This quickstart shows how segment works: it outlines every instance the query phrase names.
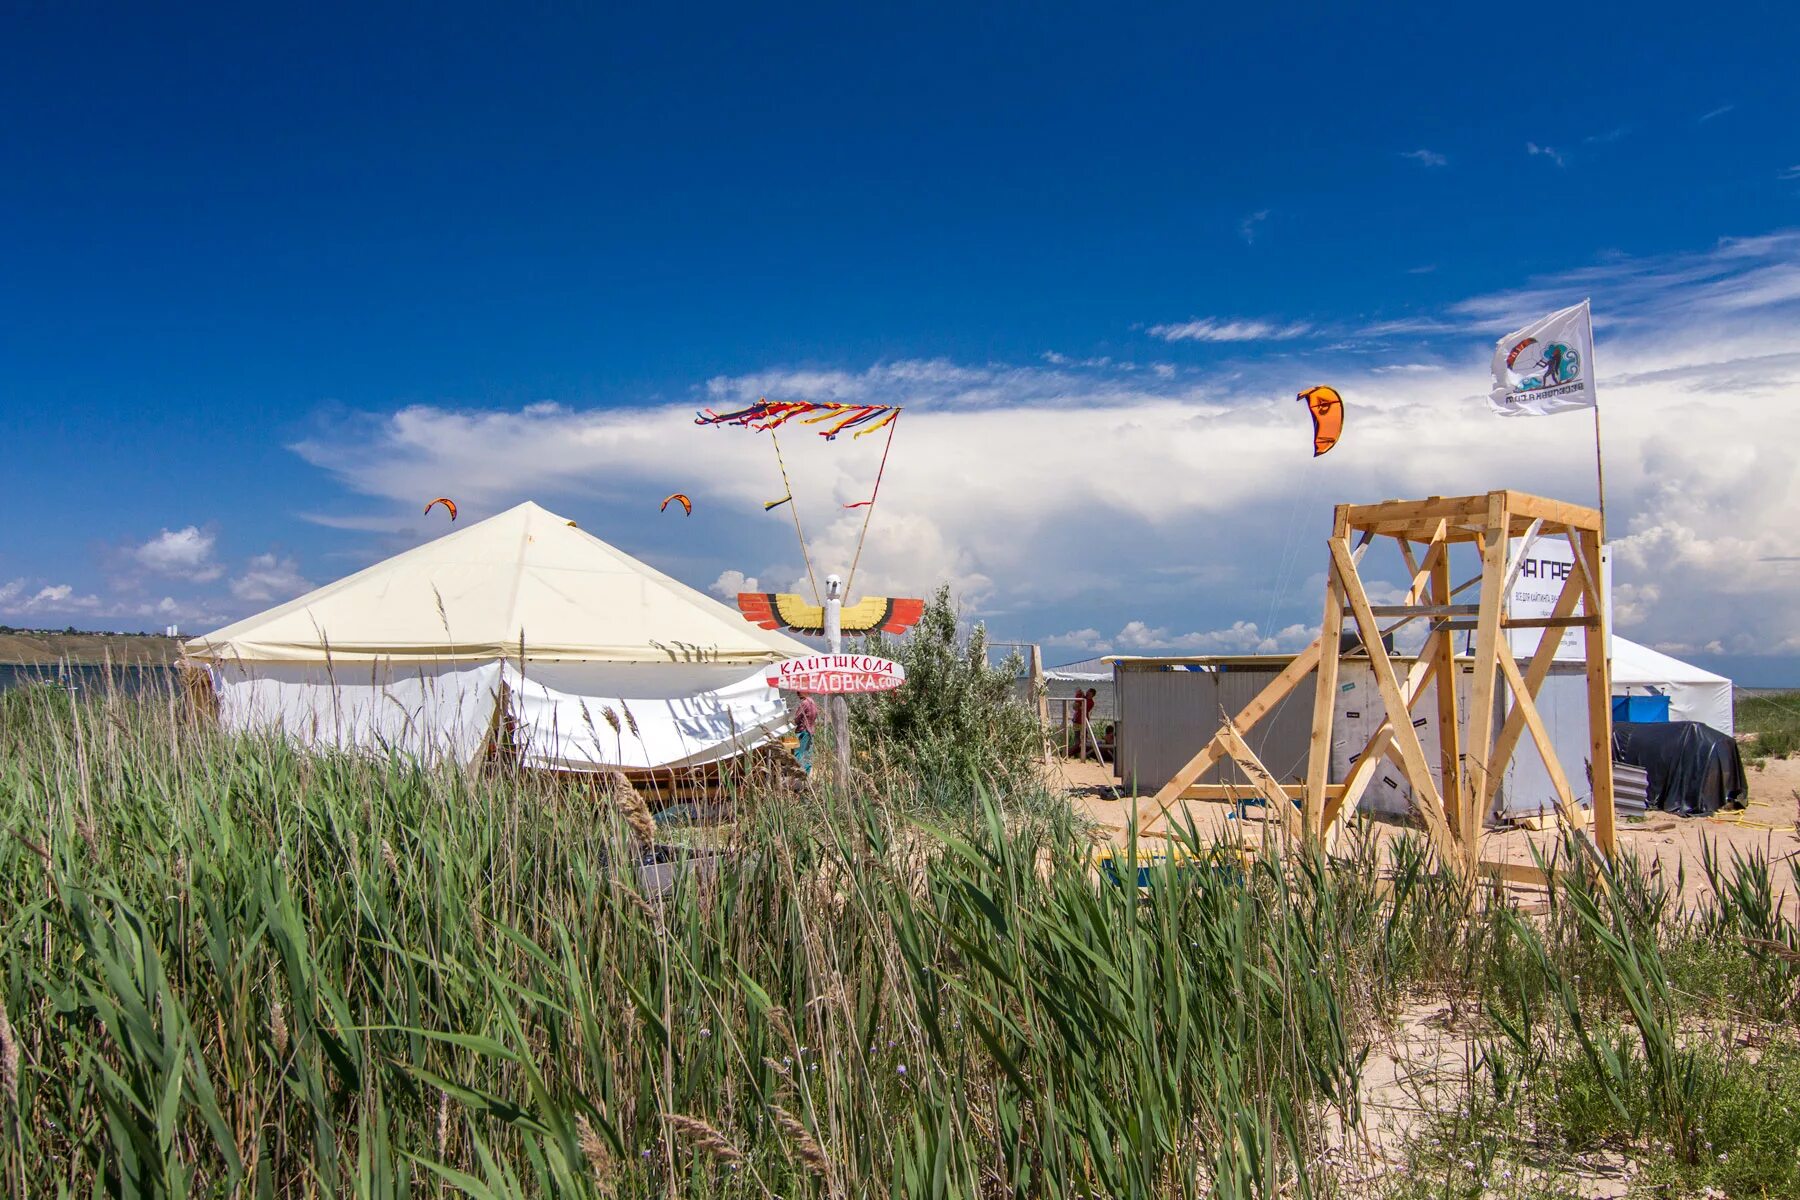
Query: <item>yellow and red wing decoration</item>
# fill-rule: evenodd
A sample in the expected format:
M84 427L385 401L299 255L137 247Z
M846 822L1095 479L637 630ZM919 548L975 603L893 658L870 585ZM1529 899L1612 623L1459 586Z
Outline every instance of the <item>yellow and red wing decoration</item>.
M817 635L824 633L825 615L823 606L807 602L797 594L746 592L737 595L738 604L747 621L768 630L785 629L795 632ZM911 628L923 614L924 600L915 598L866 597L853 604L845 604L840 611L841 631L846 634L880 631L891 634L900 634Z
M1300 393L1296 398L1307 405L1312 417L1314 429L1314 457L1321 456L1333 448L1341 435L1344 419L1344 405L1340 394L1331 386L1316 386Z

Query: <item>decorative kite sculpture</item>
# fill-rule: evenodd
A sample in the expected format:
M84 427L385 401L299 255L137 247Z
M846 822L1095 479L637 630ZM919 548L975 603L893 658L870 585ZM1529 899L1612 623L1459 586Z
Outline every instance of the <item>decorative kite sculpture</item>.
M737 594L738 604L747 621L769 630L784 629L805 634L822 635L825 628L825 611L822 605L810 603L798 594L746 592ZM845 604L840 611L840 630L846 634L879 631L898 635L911 628L923 615L924 600L915 598L866 597L853 604Z
M795 419L806 425L829 424L818 432L829 441L848 429L857 429L853 436L858 438L890 425L899 415L900 407L885 405L863 405L832 402L772 401L764 398L745 408L722 414L707 410L696 415L695 423L700 425L741 426L757 430L774 430Z
M666 510L671 502L678 502L686 515L691 516L692 510L692 504L690 499L686 494L677 492L665 497L659 508L659 512Z
M1333 448L1341 435L1344 418L1344 405L1340 394L1331 386L1316 386L1300 393L1296 398L1307 405L1312 418L1314 430L1314 457L1321 456Z
M457 506L454 501L446 497L439 497L430 501L425 507L424 514L428 515L434 506L443 505L449 514L451 520L455 523L458 513Z

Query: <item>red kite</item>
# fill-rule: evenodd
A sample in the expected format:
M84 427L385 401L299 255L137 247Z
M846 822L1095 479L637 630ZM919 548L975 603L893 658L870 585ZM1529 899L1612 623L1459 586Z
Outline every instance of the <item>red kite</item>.
M453 522L457 519L458 511L454 501L446 497L439 497L430 501L425 507L424 514L428 515L433 507L440 504L444 506Z
M665 511L672 501L679 502L685 514L691 516L692 504L688 496L679 492L668 495L662 502L658 512Z

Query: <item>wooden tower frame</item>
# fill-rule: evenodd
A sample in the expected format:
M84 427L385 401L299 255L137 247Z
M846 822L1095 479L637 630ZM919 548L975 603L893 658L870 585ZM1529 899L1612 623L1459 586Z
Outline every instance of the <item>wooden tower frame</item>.
M1503 489L1475 496L1336 506L1320 636L1207 742L1155 795L1153 820L1183 798L1210 798L1226 789L1196 782L1220 761L1231 759L1293 833L1318 841L1351 812L1385 760L1402 772L1439 860L1456 875L1471 879L1479 870L1521 875L1480 861L1483 826L1520 737L1529 734L1548 770L1561 821L1579 832L1585 847L1610 861L1615 850L1609 645L1600 569L1602 536L1601 515L1593 509ZM1536 703L1566 628L1584 630L1593 829L1590 833ZM1334 704L1346 617L1355 624L1388 715L1364 747L1342 784L1329 783ZM1242 737L1310 675L1316 675L1306 781L1283 786ZM1575 561L1549 617L1513 619L1505 610L1508 594L1534 542L1543 537L1566 537ZM1411 581L1402 604L1372 604L1358 562L1377 537L1396 541ZM1392 716L1410 713L1435 678L1440 788L1414 723ZM1403 675L1385 646L1384 637L1414 620L1430 621L1426 643ZM1475 633L1466 736L1459 727L1454 634L1467 629ZM1480 575L1454 587L1450 578L1450 547L1471 542L1480 553ZM1546 630L1536 651L1522 668L1505 634L1520 627ZM1497 734L1494 730L1502 683L1511 700ZM1457 603L1456 596L1479 584L1476 602ZM1523 538L1519 553L1508 558L1512 538Z

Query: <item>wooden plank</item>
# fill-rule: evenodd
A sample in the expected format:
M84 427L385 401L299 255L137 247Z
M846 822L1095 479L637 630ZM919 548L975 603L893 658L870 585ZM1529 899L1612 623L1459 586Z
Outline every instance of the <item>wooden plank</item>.
M1432 523L1438 520L1453 522L1481 516L1487 511L1489 498L1485 495L1454 497L1433 497L1413 501L1391 500L1372 504L1347 506L1347 521L1351 529L1361 530L1375 524L1401 524L1409 521L1422 525L1426 536L1430 535Z
M1344 814L1353 813L1380 765L1390 754L1393 742L1393 726L1390 720L1385 720L1376 730L1350 770L1339 795L1327 798L1323 819L1324 828L1334 829Z
M1315 670L1320 660L1321 642L1317 638L1304 650L1231 720L1241 730L1250 729L1292 691L1299 681ZM1156 809L1142 824L1148 824L1163 816L1187 788L1194 783L1226 755L1216 733L1198 753L1158 790L1152 799Z
M1316 680L1303 808L1303 830L1308 837L1317 837L1323 830L1322 818L1329 775L1331 743L1339 668L1343 614L1341 594L1328 574L1321 633L1321 655Z
M1515 583L1543 527L1542 517L1533 520L1524 533L1518 551L1512 555L1505 582L1501 590L1501 594L1510 597Z
M1581 616L1508 619L1501 622L1502 629L1526 628L1557 629L1576 627L1584 628L1595 624L1598 618L1585 615Z
M1415 565L1409 553L1408 564L1413 576L1406 595L1406 604L1415 605L1424 600L1438 566L1448 562L1448 545L1445 540L1447 525L1440 521L1436 525L1423 562ZM1448 603L1449 596L1439 596L1435 598L1438 603Z
M1472 871L1479 856L1478 850L1484 813L1475 800L1490 795L1488 781L1504 764L1491 761L1497 668L1496 654L1504 599L1501 589L1507 567L1508 517L1506 492L1491 493L1487 521L1482 544L1482 581L1479 596L1481 611L1478 617L1466 739L1462 755L1466 775L1460 825L1468 868Z
M1460 834L1460 815L1465 805L1461 761L1461 734L1458 718L1458 695L1454 640L1448 628L1438 631L1435 644L1436 685L1434 689L1438 724L1440 783L1446 814L1456 812ZM1432 565L1430 595L1440 602L1447 601L1452 594L1448 547L1444 544L1443 551Z
M1248 790L1247 785L1235 784L1195 784L1184 790L1180 799L1187 801L1228 802L1242 799ZM1279 785L1291 799L1305 797L1307 784L1302 783L1284 783ZM1344 784L1330 784L1325 787L1325 799L1343 795Z
M1559 638L1542 638L1525 672L1525 678L1528 688L1534 697L1538 694L1553 665ZM1515 710L1510 712L1493 746L1492 757L1502 765L1509 760L1519 738L1524 733L1524 720L1522 712ZM1567 578L1552 610L1553 616L1563 617L1571 613L1583 596L1582 569L1578 562ZM1484 809L1491 806L1500 779L1497 774L1488 779L1488 791L1478 799Z
M1389 717L1410 712L1409 703L1395 677L1392 662L1380 640L1378 623L1369 609L1369 601L1354 568L1346 539L1332 538L1330 548L1338 583L1352 605ZM1433 780L1416 730L1408 720L1394 723L1396 741L1402 765L1434 845L1451 869L1461 875L1468 864L1456 857L1456 846L1445 821L1440 793Z
M1533 886L1548 887L1551 880L1549 873L1533 864L1523 864L1483 861L1478 864L1482 875L1500 880L1506 883Z
M1610 642L1603 604L1597 604L1593 613L1600 619L1585 630L1585 646L1589 736L1590 772L1593 790L1594 836L1600 851L1610 863L1616 855L1617 843L1612 761L1612 715L1610 685ZM1598 568L1601 562L1601 535L1597 531L1580 533L1577 544L1582 559Z
M1271 771L1262 763L1228 717L1220 729L1220 739L1227 754L1250 781L1253 788L1261 795L1271 811L1278 814L1290 834L1300 833L1300 815L1293 800L1289 797Z
M1510 491L1506 493L1508 510L1515 524L1538 519L1550 526L1565 526L1583 530L1598 531L1600 527L1600 513L1594 508L1551 499L1523 492Z
M1508 645L1503 638L1497 645L1499 664L1513 692L1513 703L1521 712L1526 726L1545 764L1556 798L1557 809L1564 822L1572 829L1581 830L1585 824L1550 736L1537 709L1534 692L1520 671Z

